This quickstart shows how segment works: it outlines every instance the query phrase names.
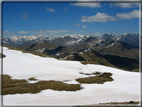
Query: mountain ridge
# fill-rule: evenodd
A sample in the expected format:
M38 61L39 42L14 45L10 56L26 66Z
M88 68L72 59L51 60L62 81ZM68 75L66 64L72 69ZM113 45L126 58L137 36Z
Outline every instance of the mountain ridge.
M70 45L81 42L82 40L86 40L87 38L91 37L96 39L105 41L107 39L111 39L115 41L119 41L126 42L133 45L139 46L139 34L136 34L126 33L119 36L118 36L108 33L104 34L102 36L88 35L84 36L86 35L68 35L70 34L63 36L52 36L54 37L48 36L15 36L15 35L10 37L6 37L2 38L2 42L4 45L13 46L25 46L33 43L37 43L43 41L47 41L55 44L59 46L60 45L61 45L65 46Z

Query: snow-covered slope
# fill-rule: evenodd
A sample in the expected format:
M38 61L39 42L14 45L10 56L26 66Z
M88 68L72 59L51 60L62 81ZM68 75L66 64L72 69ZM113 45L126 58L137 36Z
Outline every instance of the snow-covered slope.
M6 56L3 60L3 74L7 74L13 77L11 78L14 79L27 79L31 77L36 77L37 81L42 80L59 80L57 81L70 80L64 83L66 83L71 84L69 83L77 84L78 82L74 80L78 78L86 77L86 75L83 75L78 72L89 73L91 73L96 71L101 72L110 72L113 74L112 77L115 80L111 82L106 82L103 84L82 84L80 85L84 88L78 91L55 91L50 89L44 90L39 93L35 94L21 94L7 95L3 95L3 103L5 106L12 105L18 106L19 105L25 105L23 106L30 105L46 105L51 106L58 105L80 105L93 104L111 102L137 101L140 101L140 73L125 71L114 68L104 66L100 65L96 65L90 64L84 65L77 61L67 61L59 60L51 58L45 58L33 55L29 53L22 53L21 51L11 50L5 47L3 47L3 52Z

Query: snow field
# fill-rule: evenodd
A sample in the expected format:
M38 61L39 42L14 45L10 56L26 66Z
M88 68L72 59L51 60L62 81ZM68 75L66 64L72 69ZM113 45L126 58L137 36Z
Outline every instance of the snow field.
M7 74L13 77L11 78L14 79L26 79L29 83L33 83L42 80L54 80L59 81L70 80L63 83L73 84L77 84L78 82L74 80L78 78L88 77L88 75L84 75L79 73L81 72L85 73L102 72L109 72L113 74L112 77L115 80L111 82L106 82L103 84L82 84L80 85L84 88L82 90L70 92L71 91L56 91L48 89L47 90L43 90L39 93L35 94L29 94L31 93L24 94L4 95L3 98L3 104L6 105L49 105L47 106L54 105L82 105L93 104L111 102L137 101L140 101L140 73L125 71L114 68L98 65L90 64L84 65L77 61L67 61L59 60L52 58L45 58L33 55L29 53L23 53L19 51L13 50L9 50L8 48L4 47L3 48L3 52L6 56L3 60L3 74ZM30 81L28 80L30 77L34 77L38 80L36 81Z

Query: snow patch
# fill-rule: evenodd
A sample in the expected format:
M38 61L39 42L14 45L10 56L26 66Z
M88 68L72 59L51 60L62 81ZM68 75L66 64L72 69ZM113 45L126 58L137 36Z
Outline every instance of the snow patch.
M93 43L91 43L90 48L92 47Z
M46 49L44 48L42 49L35 50L37 51L35 52L41 53Z
M62 53L58 53L56 55L58 56Z
M69 55L64 58L62 59L66 59L71 56L75 56L73 55Z
M107 48L114 45L116 43L113 43L109 45L105 48Z

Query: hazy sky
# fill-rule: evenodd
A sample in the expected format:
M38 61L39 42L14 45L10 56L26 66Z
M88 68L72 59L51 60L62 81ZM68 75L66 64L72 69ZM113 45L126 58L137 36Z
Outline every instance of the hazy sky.
M3 8L3 37L16 35L17 36L43 35L44 36L57 36L55 35L63 36L67 34L75 34L88 35L92 34L101 35L105 33L112 33L115 35L120 35L124 33L139 33L139 4L137 3L56 3L58 2L50 3L45 3L39 2L35 3L29 2L31 3L4 3L2 4Z

